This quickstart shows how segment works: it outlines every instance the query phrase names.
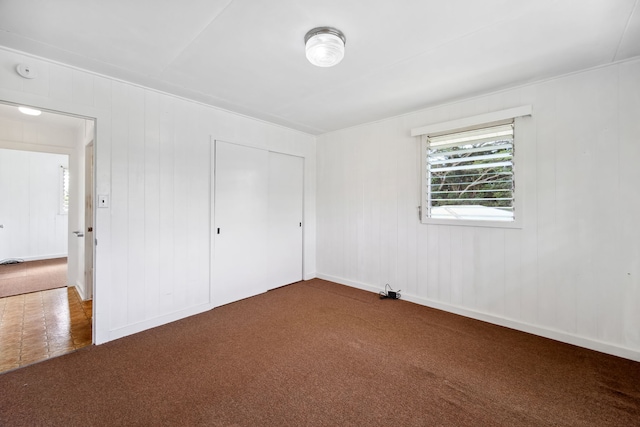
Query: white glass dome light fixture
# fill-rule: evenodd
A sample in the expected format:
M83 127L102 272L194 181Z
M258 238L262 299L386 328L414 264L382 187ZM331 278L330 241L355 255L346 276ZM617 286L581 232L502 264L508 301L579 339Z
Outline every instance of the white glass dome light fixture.
M305 35L306 57L312 64L321 67L330 67L338 64L344 57L346 38L340 30L330 27L318 27L311 30Z
M18 109L21 113L28 115L35 116L39 116L41 113L41 111L36 109L31 108L22 106L19 106Z

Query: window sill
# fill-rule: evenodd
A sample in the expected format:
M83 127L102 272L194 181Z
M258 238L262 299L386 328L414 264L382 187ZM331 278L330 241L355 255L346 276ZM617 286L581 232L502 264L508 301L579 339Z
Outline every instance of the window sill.
M437 225L458 226L481 227L515 229L523 229L522 221L493 221L473 220L451 219L444 219L424 218L420 223L427 225Z

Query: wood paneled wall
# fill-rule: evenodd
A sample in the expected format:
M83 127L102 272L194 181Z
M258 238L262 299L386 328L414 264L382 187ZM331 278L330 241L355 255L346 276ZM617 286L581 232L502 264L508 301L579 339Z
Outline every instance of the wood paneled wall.
M637 163L640 158L640 60L634 60L429 109L318 137L318 274L322 277L369 290L380 290L388 283L412 301L630 358L640 361L640 168ZM523 120L516 130L522 176L517 189L523 205L524 228L509 229L419 224L417 207L420 203L420 160L419 139L409 136L412 128L524 105L533 105L533 117Z
M110 194L110 208L96 208L95 236L98 242L96 250L95 315L94 342L101 343L210 309L210 253L211 171L210 152L214 138L305 157L305 277L315 277L315 138L309 135L122 82L7 50L0 50L0 99L96 118L96 194ZM25 61L38 71L38 79L24 80L15 71L16 65Z

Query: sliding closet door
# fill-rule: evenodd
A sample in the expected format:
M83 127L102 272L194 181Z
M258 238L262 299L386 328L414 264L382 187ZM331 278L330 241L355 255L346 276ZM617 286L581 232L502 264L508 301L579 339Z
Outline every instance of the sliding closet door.
M269 178L268 169L269 160L267 151L216 141L215 146L215 176L213 245L214 243L213 290L212 300L215 306L222 305L267 291L267 250Z
M303 158L299 157L269 152L269 208L268 221L269 225L268 246L268 285L269 289L300 281L303 277L302 265L303 233Z

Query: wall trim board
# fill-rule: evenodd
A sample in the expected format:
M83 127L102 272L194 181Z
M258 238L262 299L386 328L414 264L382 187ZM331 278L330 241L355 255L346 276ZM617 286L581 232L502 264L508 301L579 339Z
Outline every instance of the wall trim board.
M67 258L67 253L63 253L61 254L50 254L34 256L26 257L15 257L24 261L33 261L44 260L60 258Z
M401 292L402 299L410 302L493 324L551 339L565 343L612 355L640 362L640 351L635 350L557 330L544 328L526 323L456 306ZM384 288L360 282L324 274L317 274L318 278L363 290L377 293Z
M0 148L5 149L9 149L21 151L38 152L53 154L69 155L70 156L74 154L75 150L71 148L57 146L53 146L41 144L27 143L18 141L0 140Z
M214 309L213 304L209 303L195 305L194 306L165 315L150 319L137 323L128 325L121 328L110 330L106 339L96 340L94 344L99 345L110 341L141 332L173 322Z
M75 285L73 285L78 293L82 301L87 301L86 294L85 296L84 288L83 284L78 281L77 280Z
M432 134L436 134L444 132L458 132L466 129L470 127L480 125L487 126L493 123L516 118L532 115L532 105L523 105L523 106L502 110L487 113L448 121L431 124L411 129L411 137L426 135L433 136Z

